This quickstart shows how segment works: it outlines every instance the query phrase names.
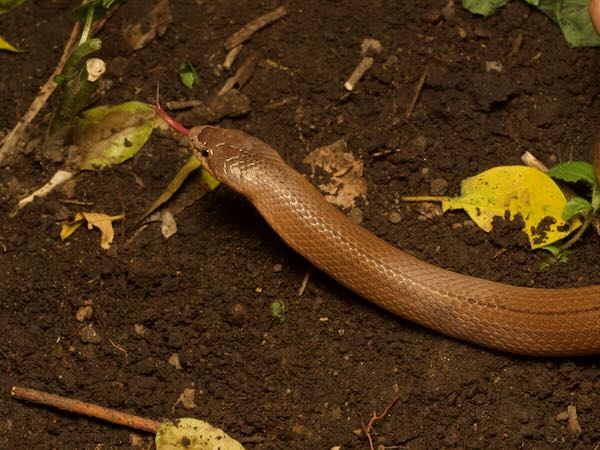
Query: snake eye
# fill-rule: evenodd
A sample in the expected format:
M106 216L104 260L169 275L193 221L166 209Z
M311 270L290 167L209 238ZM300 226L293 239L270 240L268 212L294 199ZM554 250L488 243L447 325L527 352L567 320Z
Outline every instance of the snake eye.
M207 148L205 147L200 150L200 154L203 158L207 158L211 155L211 151Z

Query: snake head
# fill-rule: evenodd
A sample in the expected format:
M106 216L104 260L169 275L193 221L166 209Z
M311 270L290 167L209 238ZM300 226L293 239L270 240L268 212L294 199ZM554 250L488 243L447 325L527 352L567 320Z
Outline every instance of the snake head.
M205 169L220 181L244 195L250 197L256 186L264 183L264 176L269 173L269 164L282 161L278 153L266 143L240 130L223 128L211 126L198 126L191 129L189 133L189 142L195 154L199 159Z

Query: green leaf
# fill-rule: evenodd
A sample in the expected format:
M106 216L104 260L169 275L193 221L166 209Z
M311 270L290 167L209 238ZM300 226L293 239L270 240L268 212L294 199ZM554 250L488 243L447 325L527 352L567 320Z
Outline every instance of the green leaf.
M285 322L286 318L286 306L283 300L277 300L273 302L272 302L270 306L271 308L271 312L272 316L276 318L281 322Z
M199 78L197 73L193 65L189 63L182 63L179 68L179 76L181 81L188 89L192 89L195 86L199 84Z
M576 215L580 213L587 212L592 210L592 204L587 200L583 198L579 197L572 197L567 203L563 212L563 219L568 221L569 220Z
M594 167L590 163L583 161L568 161L556 165L550 169L547 173L549 176L568 182L576 182L583 181L591 185L592 187L597 185Z
M90 109L82 113L82 117L76 119L74 130L74 141L79 150L76 163L83 170L93 170L120 163L134 156L149 138L156 122L156 115L152 106L135 100L118 105L112 106L102 106Z
M525 2L530 4L538 9L547 15L559 25L566 41L573 47L590 46L600 46L600 37L596 32L591 22L588 11L589 5L589 0L525 0ZM511 0L462 0L463 7L472 13L487 16L493 13L499 8L507 4Z
M94 9L94 15L92 20L95 21L103 17L110 8L121 0L91 0L78 7L73 10L72 14L75 19L82 22L85 22L87 15L88 11L92 6Z
M600 37L593 27L589 14L589 0L564 0L560 1L552 0L540 0L536 1L526 0L530 3L537 7L558 23L565 38L570 45L574 47L589 46L600 46Z
M494 13L498 9L508 4L512 0L462 0L462 6L470 12L474 14L478 14L482 15L486 17Z
M27 0L0 0L0 14L2 14L13 8L19 6L25 2Z

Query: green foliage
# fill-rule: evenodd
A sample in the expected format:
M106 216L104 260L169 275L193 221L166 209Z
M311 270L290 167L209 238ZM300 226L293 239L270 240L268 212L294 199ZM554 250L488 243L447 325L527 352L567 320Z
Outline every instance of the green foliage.
M567 203L564 209L563 214L563 220L570 220L574 216L581 213L585 213L589 212L593 209L591 203L587 200L583 198L579 197L572 197Z
M90 0L75 9L72 13L75 19L79 21L84 22L88 19L88 15L91 10L93 15L91 20L94 21L98 19L103 17L110 8L121 0Z
M600 38L593 27L588 11L589 4L589 0L523 0L527 3L537 8L547 15L558 24L567 42L573 47L590 46L600 46ZM510 2L512 0L462 0L463 7L472 13L487 16L491 15L499 8Z
M0 0L0 14L4 13L11 9L21 5L22 4L27 0Z
M277 300L273 302L272 302L270 306L271 306L271 312L272 316L276 318L281 322L285 322L286 318L286 306L283 300Z
M199 84L199 78L197 73L193 65L189 63L182 63L179 68L179 76L181 83L189 89L191 89Z
M568 182L576 183L582 181L587 183L592 186L597 185L594 168L590 163L583 161L568 161L556 165L550 169L547 173L549 176Z

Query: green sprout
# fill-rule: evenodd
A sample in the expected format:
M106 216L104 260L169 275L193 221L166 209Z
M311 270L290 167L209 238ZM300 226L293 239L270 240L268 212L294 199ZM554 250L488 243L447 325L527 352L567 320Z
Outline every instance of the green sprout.
M548 246L544 248L553 254L556 261L561 262L566 262L568 258L570 248L580 239L598 215L600 208L600 184L596 173L600 172L600 157L594 157L594 164L583 161L570 161L559 164L553 167L547 172L549 176L570 183L583 183L589 187L589 196L586 198L575 196L569 199L563 211L563 219L569 220L576 215L580 215L584 218L582 224L576 232L567 240L559 246Z
M119 0L84 0L81 6L74 10L73 14L75 18L83 23L82 30L78 45L73 50L60 74L55 77L55 82L60 86L63 96L60 104L54 113L44 139L43 148L44 154L52 159L58 159L64 142L72 130L75 118L91 101L91 97L98 85L98 78L90 76L86 65L87 57L101 48L102 44L101 39L90 37L93 23L104 15Z

